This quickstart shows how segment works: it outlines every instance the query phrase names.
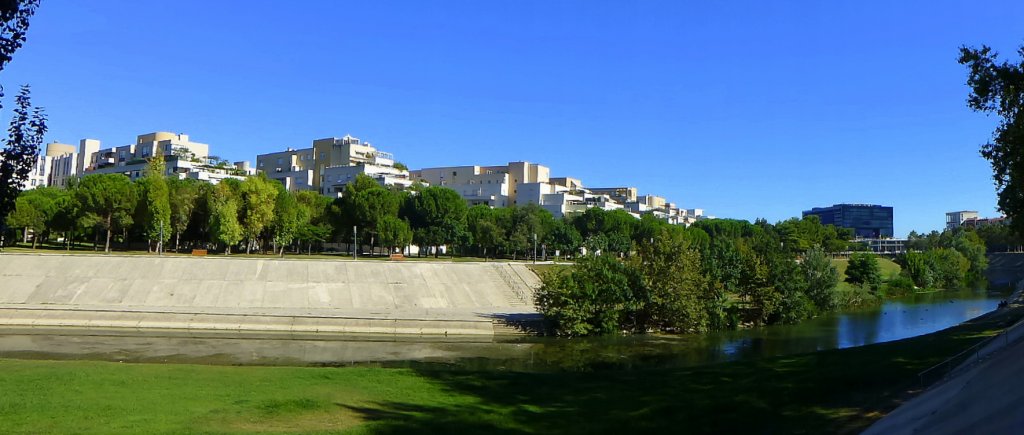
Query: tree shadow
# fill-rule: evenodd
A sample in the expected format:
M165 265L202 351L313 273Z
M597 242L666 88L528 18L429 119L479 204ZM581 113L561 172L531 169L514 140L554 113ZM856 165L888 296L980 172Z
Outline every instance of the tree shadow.
M538 313L477 313L478 316L490 319L496 322L497 326L506 326L516 332L531 335L545 335L549 333L550 329L543 316Z
M360 414L369 423L369 433L487 433L510 434L535 433L768 433L858 433L920 390L917 373L980 341L978 332L1001 325L999 319L989 319L922 337L855 348L691 367L614 369L583 365L570 370L543 373L499 371L441 370L434 368L413 368L414 373L441 387L444 399L435 404L416 404L400 401L380 402L353 406L338 404Z

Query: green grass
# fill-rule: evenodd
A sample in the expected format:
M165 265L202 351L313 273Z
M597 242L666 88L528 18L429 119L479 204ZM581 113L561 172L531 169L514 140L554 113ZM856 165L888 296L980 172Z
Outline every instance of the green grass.
M881 275L885 280L894 275L898 275L901 271L901 267L896 263L889 259L882 257L876 257L881 270ZM846 278L845 272L849 263L849 259L834 259L833 263L836 267L839 273L841 282Z
M100 362L0 360L0 433L340 433L826 433L859 431L899 404L918 385L916 374L992 334L1024 315L1024 310L1016 309L992 315L937 333L896 342L792 356L684 368L558 373L493 372L363 368L231 367L187 365L125 364Z

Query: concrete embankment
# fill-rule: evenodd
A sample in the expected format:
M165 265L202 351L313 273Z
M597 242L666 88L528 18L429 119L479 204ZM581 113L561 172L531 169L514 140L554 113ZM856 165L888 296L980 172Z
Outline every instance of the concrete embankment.
M1021 375L1024 370L1024 342L1021 331L1011 331L1008 335L1009 343L1004 344L994 341L980 351L982 361L978 363L966 362L962 372L949 379L945 380L898 408L869 428L864 434L1019 434L1024 432L1024 379ZM1024 329L1019 323L1016 328Z
M249 331L291 333L488 335L507 330L499 326L505 321L537 318L531 294L540 285L537 276L522 264L484 263L406 262L185 257L4 254L0 256L0 326L159 329L244 332Z

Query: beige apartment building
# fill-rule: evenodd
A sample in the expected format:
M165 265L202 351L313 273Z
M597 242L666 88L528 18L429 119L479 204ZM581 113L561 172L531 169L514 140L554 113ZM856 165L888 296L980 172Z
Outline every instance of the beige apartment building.
M412 171L411 175L414 179L423 180L432 185L446 186L457 191L473 205L485 203L493 207L518 205L517 196L522 185L532 183L548 183L550 179L550 169L544 165L524 162L513 162L500 166L461 166L428 168Z
M406 186L410 184L408 171L395 168L394 157L389 153L377 150L370 142L363 142L358 138L347 135L341 138L326 138L313 140L311 148L295 149L290 148L280 152L257 155L257 169L271 178L282 182L290 191L307 190L315 190L325 195L334 196L344 187L337 180L352 180L355 173L361 173L373 177L385 185L397 184Z

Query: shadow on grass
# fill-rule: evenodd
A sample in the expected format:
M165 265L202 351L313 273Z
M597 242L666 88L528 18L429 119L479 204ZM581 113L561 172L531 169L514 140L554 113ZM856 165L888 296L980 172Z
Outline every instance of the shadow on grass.
M918 391L917 373L980 341L981 332L1002 328L1023 314L1019 310L1009 317L981 319L927 336L868 346L793 356L675 369L596 370L587 372L540 373L506 372L465 372L419 369L417 374L442 385L448 393L470 396L476 400L471 406L415 405L399 402L378 403L361 407L346 406L371 422L370 431L376 433L728 433L858 433Z

